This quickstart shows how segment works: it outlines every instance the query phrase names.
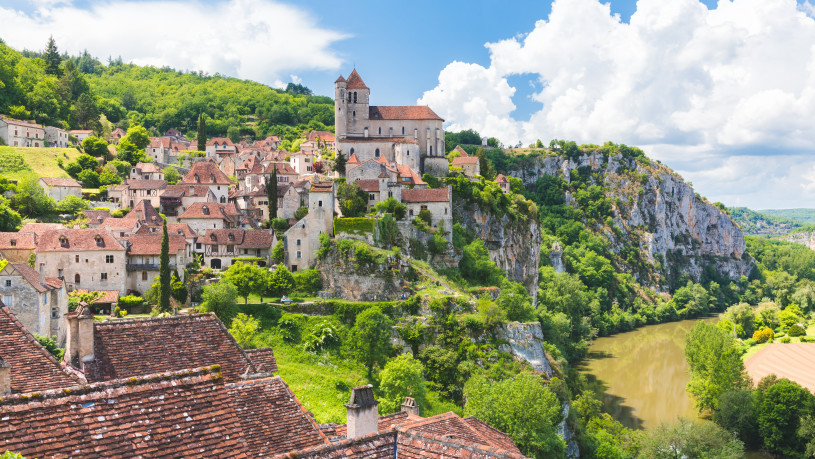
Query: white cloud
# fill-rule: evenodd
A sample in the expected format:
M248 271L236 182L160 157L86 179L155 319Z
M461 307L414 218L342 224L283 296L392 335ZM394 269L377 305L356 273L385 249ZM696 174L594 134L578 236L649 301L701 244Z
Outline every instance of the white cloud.
M629 23L624 23L598 0L554 0L549 18L538 21L530 33L485 45L490 53L490 66L453 62L440 72L438 87L425 93L419 103L431 105L454 129L470 127L510 144L560 138L596 143L608 140L640 146L682 172L712 199L726 196L763 207L807 205L803 193L815 191L815 185L799 171L808 171L809 153L815 149L815 45L815 8L808 1L799 6L795 0L720 0L716 9L710 10L697 0L639 0ZM526 119L512 120L514 90L507 77L527 74L539 79L541 89L531 96L541 107ZM763 180L741 180L758 174L744 164L757 167ZM764 183L773 194L758 188Z
M10 45L19 49L43 49L49 35L53 35L61 51L76 53L86 49L93 55L103 58L122 56L124 61L145 65L166 66L187 70L200 70L259 81L272 85L282 82L294 72L338 69L344 60L330 47L336 42L345 38L344 34L319 27L316 19L301 9L269 0L229 0L214 4L206 4L195 1L167 0L140 2L120 0L104 0L92 3L88 8L77 7L69 0L36 0L34 12L28 13L0 7L0 36Z

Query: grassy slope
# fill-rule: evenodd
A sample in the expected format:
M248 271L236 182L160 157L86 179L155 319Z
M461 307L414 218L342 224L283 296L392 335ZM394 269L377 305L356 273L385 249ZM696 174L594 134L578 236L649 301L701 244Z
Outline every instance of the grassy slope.
M28 177L68 177L68 174L58 166L57 159L61 157L66 164L76 159L80 154L75 148L56 148L12 147L0 147L0 159L9 154L18 154L22 156L29 169L22 169L9 171L4 169L5 164L0 164L0 170L4 176L12 180L21 180Z

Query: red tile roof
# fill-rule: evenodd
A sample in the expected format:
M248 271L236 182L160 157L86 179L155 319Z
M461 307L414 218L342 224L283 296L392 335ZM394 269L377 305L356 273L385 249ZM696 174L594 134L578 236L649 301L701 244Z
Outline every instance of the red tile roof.
M400 183L406 183L416 185L427 185L427 183L422 180L420 176L407 165L398 165L397 168L399 175L400 179ZM409 178L409 181L401 180L404 178Z
M366 180L358 180L354 182L358 185L361 190L367 192L379 192L380 190L379 185L379 181L376 179L368 179Z
M396 437L394 432L371 434L356 438L334 441L326 445L321 445L274 456L274 459L290 459L294 457L301 459L344 459L348 458L363 459L391 459L395 457Z
M324 142L334 142L335 138L334 134L328 131L323 131L313 130L308 133L306 137L308 141L313 141L319 139Z
M275 238L267 231L261 230L225 229L208 229L203 236L198 239L198 242L209 245L226 244L234 244L237 248L256 249L266 249L270 248Z
M346 163L347 164L359 164L360 162L356 154L354 153L348 159Z
M516 445L508 435L495 428L483 421L470 415L462 420L484 438L494 445L507 451L521 455L521 452Z
M41 293L57 288L47 284L43 285L40 281L40 274L32 268L26 263L8 263L1 272L6 272L10 274L14 271L26 280L25 281L31 285L37 292Z
M160 225L162 222L162 218L158 211L154 208L149 200L140 200L127 215L125 215L121 220L130 221L137 221L141 223L156 224Z
M38 236L38 237L45 233L45 232L54 230L67 229L64 225L57 223L27 223L20 229L19 233L32 233Z
M185 185L195 185L199 184L218 185L229 185L233 183L218 167L215 163L208 161L200 161L195 163L187 174L185 174L180 184ZM196 182L196 176L197 175L198 179Z
M413 202L417 203L426 202L449 202L449 194L447 188L428 189L403 189L401 193L401 198L402 202Z
M274 354L273 349L269 346L268 348L252 349L246 349L245 352L249 358L255 365L257 371L261 373L274 373L278 372L278 368Z
M150 140L149 148L170 148L171 143L173 138L167 137L151 137Z
M369 89L365 84L357 72L355 68L347 79L347 89Z
M300 403L283 380L279 376L275 377L244 381L226 385L241 426L247 447L254 455L267 456L325 444L327 440L311 417L307 415Z
M1 119L8 124L20 126L25 127L29 127L34 128L43 129L43 126L36 124L10 118L4 116L0 116L0 120ZM74 132L73 130L69 132Z
M461 156L453 158L451 163L453 166L473 164L479 164L479 158L477 157L466 157Z
M40 179L47 185L51 187L57 186L60 187L77 187L81 188L81 184L75 180L71 178L51 177L41 177Z
M157 231L146 234L134 234L128 239L131 243L128 249L128 255L160 255L163 233L161 229ZM169 254L174 255L185 250L187 245L185 236L170 232L168 227Z
M208 146L212 146L217 144L220 145L234 146L233 142L228 138L212 138L206 142L207 147Z
M498 174L496 177L495 182L498 183L508 183L508 180L506 176L502 174Z
M240 418L232 406L230 395L216 367L188 370L183 372L153 375L42 393L35 397L18 395L6 398L0 406L0 442L3 448L32 457L247 457L246 442L241 434Z
M205 185L196 185L187 184L183 185L168 185L160 195L166 197L206 197L210 192L209 186Z
M181 316L136 320L114 320L94 324L94 361L85 365L87 379L92 382L133 377L151 373L179 370L217 364L221 365L224 377L228 381L236 381L247 371L257 373L254 365L217 317L208 315Z
M119 296L119 290L98 290L103 295L95 300L93 300L92 304L110 304L118 302ZM88 289L74 289L73 293L74 292L85 294L92 292Z
M74 375L64 370L51 354L46 351L19 321L9 308L0 305L0 358L10 364L11 382L12 393L23 393L55 389L79 384L80 380ZM0 425L0 429L10 424L4 420ZM0 403L0 411L4 404ZM8 448L3 445L0 449Z
M92 130L69 130L68 132L71 134L92 134L95 132Z
M234 203L195 202L191 204L178 218L179 220L184 219L223 219L229 221L233 221L240 213L235 207ZM209 211L205 214L205 209Z
M123 251L126 249L106 230L90 229L69 229L48 231L44 233L39 237L37 250L44 252L107 251ZM63 236L67 242L64 245L60 242ZM98 236L99 242L96 241Z
M458 145L452 150L461 154L459 155L462 157L469 157L470 155L459 145Z
M36 249L36 233L8 232L0 232L0 250L5 249ZM16 242L13 246L11 243L12 240Z
M110 217L110 212L106 210L82 210L83 213L87 219L91 224L98 224L105 220L105 219Z
M340 82L346 82L345 78L341 75L335 80L335 83Z
M153 163L147 163L141 162L132 167L135 169L141 171L141 173L156 173L163 172Z
M369 106L369 118L372 120L434 120L445 121L427 106Z

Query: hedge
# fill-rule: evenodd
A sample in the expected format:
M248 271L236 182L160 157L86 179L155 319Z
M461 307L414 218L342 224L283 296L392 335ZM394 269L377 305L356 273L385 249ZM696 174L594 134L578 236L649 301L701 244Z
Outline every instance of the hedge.
M360 217L356 218L334 218L334 234L344 233L362 235L374 232L374 228L376 219Z

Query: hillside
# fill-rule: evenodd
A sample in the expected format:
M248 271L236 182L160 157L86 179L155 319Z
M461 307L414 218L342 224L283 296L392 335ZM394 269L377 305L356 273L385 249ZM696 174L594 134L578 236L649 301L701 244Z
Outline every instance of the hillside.
M58 164L58 159L62 159L66 164L75 160L80 154L76 148L45 148L23 147L10 147L0 146L0 174L8 179L19 181L29 177L70 177Z
M194 132L198 115L203 112L208 116L207 131L210 137L222 136L263 138L269 135L278 135L292 142L307 128L333 131L333 100L328 97L313 96L308 88L291 84L286 92L252 81L193 72L182 72L167 68L142 67L113 60L107 65L88 55L67 57L55 56L60 61L53 69L46 65L45 57L36 52L18 52L0 41L0 113L19 119L32 119L39 123L73 129L102 129L100 114L110 123L106 129L116 126L125 129L135 123L143 125L155 136L175 127L186 134Z
M730 215L739 226L745 234L754 235L780 235L788 233L803 226L803 221L780 215L773 215L768 212L772 211L756 211L743 207L733 207L727 209Z
M772 209L760 210L761 213L772 216L784 218L797 221L798 222L806 224L815 224L815 209L803 208L796 208L792 209Z

